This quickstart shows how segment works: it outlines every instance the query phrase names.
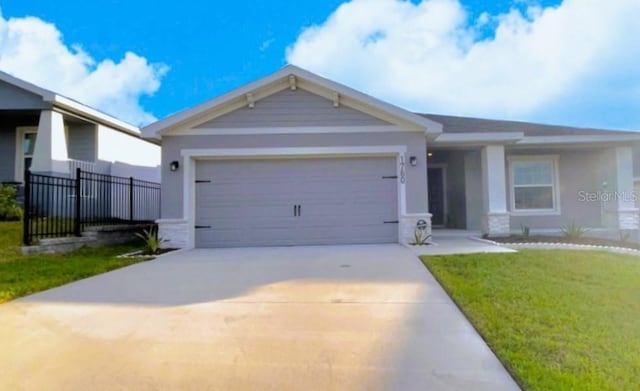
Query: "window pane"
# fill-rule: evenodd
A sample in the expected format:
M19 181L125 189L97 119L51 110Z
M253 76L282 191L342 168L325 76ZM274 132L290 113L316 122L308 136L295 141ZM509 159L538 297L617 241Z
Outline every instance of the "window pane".
M36 133L25 133L23 143L23 153L25 156L29 156L33 155L34 148L36 140Z
M552 161L521 161L513 163L514 177L514 185L551 185L553 182L552 178L553 166Z
M518 187L514 188L515 202L515 210L538 209L554 209L553 200L553 191L551 186L541 186L539 187Z

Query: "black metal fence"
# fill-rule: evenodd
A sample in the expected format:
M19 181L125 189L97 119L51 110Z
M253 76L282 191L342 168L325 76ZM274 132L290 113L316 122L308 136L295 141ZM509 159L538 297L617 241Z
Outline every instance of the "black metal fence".
M132 224L155 221L160 215L160 187L158 183L135 179L88 172L77 169L74 178L69 178L29 173L25 173L24 212L24 226L23 241L25 245L31 245L36 239L72 236L80 236L86 226Z

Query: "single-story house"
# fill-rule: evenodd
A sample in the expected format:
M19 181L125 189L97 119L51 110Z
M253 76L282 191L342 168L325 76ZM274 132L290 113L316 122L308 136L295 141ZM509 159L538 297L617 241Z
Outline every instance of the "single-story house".
M24 180L24 172L28 169L32 172L66 177L72 176L77 168L92 172L159 181L160 147L156 141L143 139L139 128L61 95L12 76L0 71L0 182L21 185Z
M635 205L632 147L640 142L640 133L589 129L412 113L294 66L287 66L273 74L207 102L142 128L143 136L162 144L162 197L160 233L170 247L210 247L410 242L418 226L427 234L439 227L481 231L490 236L507 235L525 225L534 230L554 230L571 223L608 232L638 229L638 210Z

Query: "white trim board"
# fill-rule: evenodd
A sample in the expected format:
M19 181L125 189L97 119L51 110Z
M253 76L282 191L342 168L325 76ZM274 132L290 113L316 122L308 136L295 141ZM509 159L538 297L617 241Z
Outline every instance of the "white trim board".
M204 149L185 149L181 150L181 156L191 158L236 158L240 157L255 158L269 157L274 158L318 157L323 156L335 157L342 156L375 156L403 154L407 151L406 146L400 145L396 146L372 146L350 147L332 147L268 148L236 148Z
M188 227L188 248L195 248L195 212L196 202L195 195L196 165L198 160L231 159L258 159L262 158L275 159L299 159L325 157L330 158L343 157L396 156L398 207L398 216L406 215L406 181L400 180L406 173L405 155L408 149L403 144L393 146L330 147L280 148L233 148L211 149L185 149L181 151L183 178L183 215Z
M526 136L515 144L520 145L534 145L557 144L594 144L606 142L619 142L640 141L640 133L629 132L629 135L622 135L618 134L608 135L604 134L600 135L578 135L556 136Z
M433 142L434 146L461 145L470 145L475 146L489 144L512 144L517 142L524 137L524 133L520 132L487 132L483 133L444 133L439 135Z
M337 133L341 134L348 133L374 133L397 132L407 132L408 130L398 126L391 125L389 126L346 126L324 127L272 127L250 128L193 128L179 131L179 136L188 135L251 135L274 134L326 134ZM168 131L165 135L173 135L174 131Z

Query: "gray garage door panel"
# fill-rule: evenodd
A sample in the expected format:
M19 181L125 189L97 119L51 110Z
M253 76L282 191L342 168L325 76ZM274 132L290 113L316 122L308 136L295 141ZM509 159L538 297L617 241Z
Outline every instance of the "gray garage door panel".
M211 181L196 184L196 225L209 228L196 229L196 247L223 247L371 243L397 242L397 224L385 224L384 221L397 221L397 183L395 179L383 179L382 176L395 176L395 158L341 158L337 159L315 159L202 161L197 163L196 176L199 181ZM301 216L294 216L294 205L301 205Z

